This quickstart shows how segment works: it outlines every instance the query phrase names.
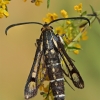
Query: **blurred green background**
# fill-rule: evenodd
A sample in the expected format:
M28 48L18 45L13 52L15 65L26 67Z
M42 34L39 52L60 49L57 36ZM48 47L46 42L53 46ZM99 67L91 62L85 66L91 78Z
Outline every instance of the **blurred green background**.
M36 40L39 36L41 32L40 31L41 26L35 25L26 25L15 27L9 30L8 32L8 36L5 35L5 30L8 25L15 23L29 21L35 21L42 22L42 18L49 12L53 13L54 12L58 14L60 14L60 10L64 9L68 12L69 16L69 17L76 16L77 16L77 13L73 10L74 5L81 3L83 4L83 10L87 10L89 14L90 12L91 14L91 10L89 6L90 4L94 7L96 11L100 10L100 0L51 0L50 7L48 10L46 7L46 0L44 0L43 4L40 5L42 6L37 7L33 4L29 2L32 0L28 0L25 4L22 0L12 0L8 7L10 15L8 18L4 18L0 19L0 100L24 100L24 87L31 67L36 49L34 44ZM70 55L75 61L76 66L80 72L84 80L85 84L85 88L81 90L76 88L72 85L74 87L75 91L73 91L67 84L66 87L66 100L100 100L100 27L99 29L100 25L96 20L88 31L89 40L81 42L82 48L79 55L76 55L72 53ZM43 97L38 94L39 95L35 97L30 100L34 100L42 98Z

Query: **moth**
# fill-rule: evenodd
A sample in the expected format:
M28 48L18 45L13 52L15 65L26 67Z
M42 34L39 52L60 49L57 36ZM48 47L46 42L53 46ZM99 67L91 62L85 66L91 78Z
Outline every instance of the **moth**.
M5 31L6 35L7 35L8 28L9 29L15 26L27 24L37 24L42 26L41 30L41 34L39 38L39 39L36 40L36 47L37 47L34 59L31 70L30 71L28 78L26 82L24 93L25 99L29 100L28 99L33 97L38 94L37 93L40 86L44 81L47 75L48 75L49 81L49 86L52 91L54 99L55 100L65 100L65 96L64 79L66 82L66 78L64 77L69 77L69 79L73 82L74 86L81 89L84 88L84 82L79 72L75 66L72 60L67 53L64 47L64 45L62 37L58 35L55 35L54 31L53 30L52 26L49 25L53 23L62 20L86 20L90 25L90 21L87 18L83 17L73 17L69 18L61 18L54 20L49 23L41 24L43 23L35 22L25 22L21 23L13 24L7 27ZM66 67L66 69L64 70L61 63L61 60L63 60ZM39 73L42 68L42 78L39 77ZM68 72L67 74L65 70L69 71Z

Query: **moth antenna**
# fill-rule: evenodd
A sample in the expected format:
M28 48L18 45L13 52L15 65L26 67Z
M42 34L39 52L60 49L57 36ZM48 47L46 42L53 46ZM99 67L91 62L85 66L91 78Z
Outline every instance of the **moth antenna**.
M87 20L90 26L90 20L88 18L84 17L72 17L68 18L61 18L54 20L47 24L50 25L52 23L62 20L67 20L74 19L72 20L76 19L74 20L82 19Z
M7 31L11 28L17 26L27 24L38 24L43 26L43 24L38 22L22 22L24 23L19 23L10 25L5 29L5 33L7 36Z

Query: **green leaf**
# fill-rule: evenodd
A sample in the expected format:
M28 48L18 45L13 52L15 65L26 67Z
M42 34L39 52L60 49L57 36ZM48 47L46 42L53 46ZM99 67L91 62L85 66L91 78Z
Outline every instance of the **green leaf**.
M94 8L90 5L92 12L95 13Z
M81 48L79 48L72 46L74 47L67 47L68 49L72 49L81 50Z
M43 97L46 97L47 96L46 92L44 95L43 93Z
M87 11L83 11L85 12L82 12L81 16L83 16L87 14Z
M50 4L50 0L47 0L47 8L49 8Z

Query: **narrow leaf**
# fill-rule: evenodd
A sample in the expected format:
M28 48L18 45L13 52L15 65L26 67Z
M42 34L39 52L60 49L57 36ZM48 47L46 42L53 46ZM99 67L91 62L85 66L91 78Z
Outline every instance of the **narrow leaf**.
M81 48L79 48L72 46L74 47L67 47L68 49L72 49L81 50Z
M85 16L87 13L87 11L83 11L85 12L82 12L81 16Z
M50 0L47 0L47 8L49 8L50 4Z
M94 9L90 4L91 9L94 15L95 12Z

